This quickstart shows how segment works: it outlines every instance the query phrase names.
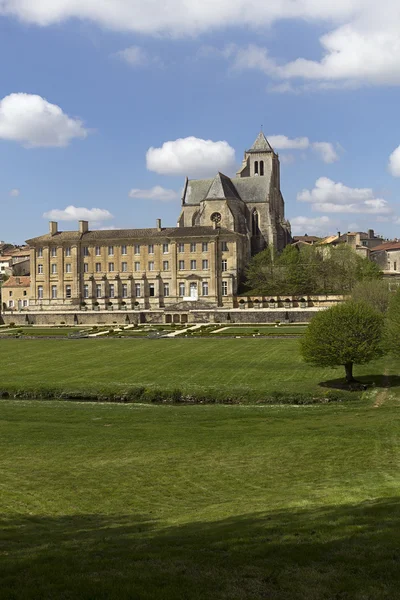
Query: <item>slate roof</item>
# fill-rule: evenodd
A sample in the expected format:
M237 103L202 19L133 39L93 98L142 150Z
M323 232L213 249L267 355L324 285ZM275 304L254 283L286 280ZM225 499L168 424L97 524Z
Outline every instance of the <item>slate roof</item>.
M18 288L29 287L30 285L30 277L28 276L12 276L1 286L4 288L13 288L20 287Z
M266 137L262 131L258 134L258 135L252 147L248 150L247 151L248 153L269 152L274 152Z
M232 235L233 231L223 228L214 229L212 226L196 226L192 227L163 228L159 231L157 228L139 229L94 230L81 234L77 231L65 231L56 233L55 235L47 234L28 240L28 243L33 245L42 242L51 242L56 243L80 241L87 243L98 241L122 239L134 239L134 240L146 238L151 239L159 237L163 239L170 238L199 237L215 237L223 233Z
M257 203L266 202L269 194L271 177L272 173L268 170L268 166L266 165L265 175L257 177L242 177L229 178L223 175L225 189L224 193L230 195L222 197L239 198L246 203L251 202ZM207 196L216 181L216 179L194 180L189 180L187 184L184 200L184 205L199 205ZM217 195L210 198L217 198Z
M206 196L206 199L224 199L235 198L240 199L238 193L229 177L226 176L219 172L213 181L210 187Z

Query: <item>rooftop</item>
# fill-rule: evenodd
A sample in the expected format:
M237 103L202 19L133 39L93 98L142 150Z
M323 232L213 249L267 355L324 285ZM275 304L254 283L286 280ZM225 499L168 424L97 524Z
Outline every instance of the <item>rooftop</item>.
M30 286L30 277L28 276L11 276L3 285L2 287L8 288L12 288L19 287L21 288Z

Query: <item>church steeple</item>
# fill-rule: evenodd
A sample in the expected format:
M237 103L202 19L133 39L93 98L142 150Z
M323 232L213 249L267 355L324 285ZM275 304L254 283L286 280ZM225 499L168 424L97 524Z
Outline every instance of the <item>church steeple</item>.
M261 130L252 146L247 152L250 153L270 152L274 152L273 149L269 143L263 131L262 132Z

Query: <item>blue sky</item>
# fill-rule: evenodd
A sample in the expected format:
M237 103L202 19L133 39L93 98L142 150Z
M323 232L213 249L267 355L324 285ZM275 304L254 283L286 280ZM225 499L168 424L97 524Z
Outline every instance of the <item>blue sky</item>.
M272 16L260 0L215 0L211 5L195 0L152 0L144 5L136 0L112 0L112 11L91 0L35 0L33 8L27 0L0 0L0 207L0 238L17 243L47 231L48 218L58 218L61 229L74 229L78 218L88 218L94 227L150 227L160 217L165 225L174 225L178 216L184 176L212 176L218 169L231 175L240 164L244 149L252 144L261 126L282 158L281 176L287 214L295 233L326 234L330 232L372 228L386 237L399 236L400 136L397 125L400 76L400 19L394 0L383 0L380 6L387 19L373 13L371 0L338 0L333 8L328 0L281 0Z

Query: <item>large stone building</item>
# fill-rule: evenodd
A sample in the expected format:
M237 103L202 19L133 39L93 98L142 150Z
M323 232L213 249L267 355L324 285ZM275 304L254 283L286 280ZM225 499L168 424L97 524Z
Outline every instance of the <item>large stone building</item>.
M232 307L250 257L270 245L281 251L290 240L290 226L284 217L284 203L280 188L280 174L279 159L261 132L251 149L245 152L243 164L234 179L219 173L211 180L186 180L182 201L182 208L177 227L164 228L158 219L156 228L90 231L88 222L80 221L78 231L59 231L57 223L51 221L49 234L28 240L31 250L31 277L30 310L76 310L79 306L91 309L159 309L190 302L209 307Z

